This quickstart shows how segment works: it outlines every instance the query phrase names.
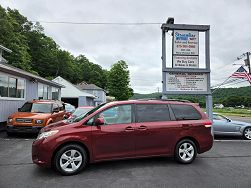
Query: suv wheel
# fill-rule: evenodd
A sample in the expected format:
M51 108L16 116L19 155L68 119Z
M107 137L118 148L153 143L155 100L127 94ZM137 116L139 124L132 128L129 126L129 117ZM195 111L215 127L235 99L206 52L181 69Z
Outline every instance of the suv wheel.
M67 145L61 148L56 154L54 160L55 167L57 171L64 175L73 175L78 173L79 172L86 166L87 162L87 154L85 150L81 146L73 144L69 145Z
M248 127L244 129L243 133L243 137L248 140L251 140L251 127Z
M6 131L7 135L11 137L12 136L14 136L14 133L10 132L7 131L7 133Z
M177 161L184 164L188 164L192 162L195 158L197 154L197 149L194 142L188 139L183 139L185 140L181 140L176 146L175 151L175 157L176 161Z

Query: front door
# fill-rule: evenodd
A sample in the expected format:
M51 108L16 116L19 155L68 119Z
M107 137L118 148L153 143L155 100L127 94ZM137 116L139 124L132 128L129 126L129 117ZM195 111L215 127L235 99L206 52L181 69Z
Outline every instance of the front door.
M105 125L96 126L94 125L92 130L93 138L93 154L95 160L102 160L116 158L124 158L134 156L134 145L135 129L135 125L132 120L132 105L119 105L106 109L96 116L99 117L103 117L105 121Z
M229 134L233 133L237 131L236 128L236 127L230 120L223 116L218 114L214 114L213 117L213 130L215 134L220 134L222 133L226 134L230 133Z

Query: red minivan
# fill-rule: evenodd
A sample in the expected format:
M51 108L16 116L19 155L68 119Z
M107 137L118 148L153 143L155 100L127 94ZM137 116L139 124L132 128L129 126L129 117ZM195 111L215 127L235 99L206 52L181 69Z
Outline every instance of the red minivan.
M204 112L195 104L187 102L152 100L133 100L131 101L120 101L103 104L92 109L88 113L73 119L61 121L47 126L43 128L32 146L32 156L33 162L41 166L49 167L53 167L63 175L72 175L78 173L89 163L108 160L160 156L174 156L177 161L184 164L192 163L198 153L202 153L210 150L213 144L213 138L211 132L212 123Z

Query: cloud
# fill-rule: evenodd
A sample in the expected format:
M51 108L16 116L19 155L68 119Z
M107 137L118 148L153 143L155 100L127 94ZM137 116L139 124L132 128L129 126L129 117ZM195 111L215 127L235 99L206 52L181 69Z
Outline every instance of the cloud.
M117 0L97 0L93 1L83 0L68 0L64 1L56 0L52 1L46 0L39 0L33 1L25 0L21 1L15 0L11 1L7 0L2 0L2 6L17 9L30 20L53 21L94 22L155 22L162 23L166 21L167 17L171 16L175 18L175 23L188 24L203 24L211 26L210 34L212 85L222 82L235 71L238 67L232 65L235 61L236 57L251 49L251 24L250 20L251 16L251 4L250 0L239 0L237 4L235 0L220 0L216 1L204 0L198 1L192 0L188 1L162 0L157 0L153 1L149 0L142 1L128 0L121 1ZM98 63L105 68L109 69L112 64L122 59L128 63L131 77L131 85L136 92L144 93L157 91L157 87L161 87L161 32L160 25L141 25L137 26L105 25L78 25L56 24L48 24L42 23L45 29L46 34L52 37L62 48L67 50L75 55L84 54L95 63ZM168 54L168 60L171 60L171 54ZM202 53L199 59L203 59ZM170 41L168 44L170 50Z

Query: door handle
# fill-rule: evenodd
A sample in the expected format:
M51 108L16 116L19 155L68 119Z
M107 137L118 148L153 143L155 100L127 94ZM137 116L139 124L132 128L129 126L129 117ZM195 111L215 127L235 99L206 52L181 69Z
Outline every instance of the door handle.
M130 131L134 131L134 128L130 126L129 126L125 128L125 131L129 132Z
M143 125L142 124L141 126L137 128L140 130L147 130L147 127Z

